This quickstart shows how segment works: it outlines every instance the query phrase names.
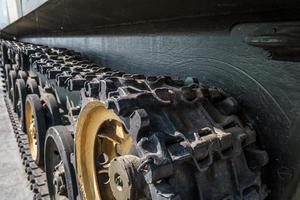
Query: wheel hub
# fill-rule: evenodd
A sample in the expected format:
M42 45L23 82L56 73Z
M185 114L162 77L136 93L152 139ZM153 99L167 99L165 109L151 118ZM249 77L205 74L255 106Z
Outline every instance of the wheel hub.
M55 199L67 199L67 191L65 179L65 174L64 167L62 161L57 165L55 167L53 173L53 183L55 190Z
M137 168L139 164L139 158L135 156L129 155L123 155L125 156L120 156L113 159L110 163L109 169L110 185L112 193L116 200L134 200L138 198L137 188L138 182L138 178L139 176L137 172Z

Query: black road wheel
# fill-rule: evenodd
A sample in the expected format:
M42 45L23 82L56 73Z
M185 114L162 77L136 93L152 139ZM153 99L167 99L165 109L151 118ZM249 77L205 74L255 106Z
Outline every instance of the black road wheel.
M40 95L37 82L35 79L28 78L27 82L27 86L30 93L31 94L37 94L39 97Z
M5 82L6 90L9 96L10 87L10 84L9 73L11 69L11 65L10 64L6 64L5 67L5 79L6 77Z
M29 63L29 58L26 54L22 53L21 53L20 57L21 61L20 59L21 64L21 68L24 70L29 70L30 62Z
M61 124L59 109L56 99L54 95L50 93L46 93L42 95L41 98L40 98L44 108L46 109L46 121L47 127L54 126L52 125L57 125Z
M22 70L21 69L18 73L18 74L20 78L25 80L26 81L28 76L26 72Z
M4 68L5 72L4 74L6 78L9 76L9 72L11 69L11 65L9 64L5 64L5 68L4 66L5 70Z
M16 98L16 87L15 89L16 85L17 73L13 70L12 69L9 73L10 89L8 90L9 92L10 97L13 103L13 108L15 112L16 110L16 106L15 102L17 101Z
M42 166L44 163L44 145L46 132L47 128L46 127L45 118L42 105L39 98L37 94L31 94L27 96L25 104L25 120L26 132L28 136L28 140L32 158L36 163L37 165Z
M25 81L22 79L17 79L16 82L16 88L18 97L17 106L17 113L20 121L21 127L21 128L24 132L26 128L25 125L25 106L26 96L27 94Z
M70 161L70 156L74 149L74 142L73 138L71 134L65 126L55 126L49 128L47 132L45 143L45 168L50 198L57 200L63 200L67 199L72 200L76 199L77 193L77 186L75 172L74 168Z

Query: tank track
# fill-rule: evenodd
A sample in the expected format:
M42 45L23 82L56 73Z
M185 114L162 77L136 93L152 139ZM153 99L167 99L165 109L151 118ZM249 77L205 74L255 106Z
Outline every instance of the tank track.
M27 175L27 180L29 181L30 185L30 189L33 191L34 195L34 200L50 200L47 183L46 179L46 175L43 169L37 166L33 160L32 160L28 144L28 139L27 134L23 132L20 128L18 117L14 111L13 110L10 101L6 95L4 98L7 109L9 116L13 129L18 146L23 166L24 164L25 171Z
M112 109L122 120L126 129L131 135L136 143L137 149L141 158L138 171L142 172L149 189L150 196L154 199L179 199L187 194L197 194L199 199L220 199L224 200L235 199L265 199L267 191L261 179L261 170L268 160L266 152L258 150L255 144L256 140L256 134L244 113L240 109L236 100L219 89L202 86L197 79L176 80L163 76L151 77L135 74L128 74L93 64L76 52L68 50L15 42L2 41L2 47L8 48L8 54L6 59L13 60L17 70L26 72L30 70L37 74L39 84L45 92L53 93L59 102L64 102L63 96L74 95L73 99L67 99L63 111L66 121L65 125L75 125L80 110L79 106L83 106L93 98L105 102L107 108ZM28 177L36 199L45 199L49 198L47 189L45 172L35 164L30 155L26 133L22 132L18 123L18 117L14 112L7 96L6 102ZM59 95L61 88L66 88ZM83 199L86 195L81 191ZM80 97L79 101L75 97Z

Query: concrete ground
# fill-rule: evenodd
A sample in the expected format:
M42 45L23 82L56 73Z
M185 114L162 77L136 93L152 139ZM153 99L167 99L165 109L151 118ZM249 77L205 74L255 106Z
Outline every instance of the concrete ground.
M0 85L0 200L33 200L33 194L30 190L30 185L26 178L26 174L23 167L17 145L9 118L4 101L2 89Z

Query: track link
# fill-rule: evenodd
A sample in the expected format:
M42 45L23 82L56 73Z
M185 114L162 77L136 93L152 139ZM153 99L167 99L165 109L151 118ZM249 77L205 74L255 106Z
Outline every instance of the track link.
M34 195L34 200L48 200L50 199L48 191L47 181L46 179L46 175L43 169L37 166L33 160L32 160L28 144L28 139L27 134L23 132L20 128L18 117L16 113L14 113L11 103L7 96L4 97L4 98L6 106L9 116L13 129L18 146L22 163L24 166L25 171L27 174L27 179L30 183L30 189L33 191Z
M66 122L58 125L72 125L74 130L80 108L92 101L102 102L107 110L112 110L120 120L135 144L139 157L134 158L126 155L114 161L115 166L124 165L131 159L137 159L139 164L129 169L142 176L149 191L143 191L147 198L159 200L180 200L187 194L193 194L202 200L211 199L243 199L247 200L256 199L265 199L267 195L267 190L261 179L261 168L269 161L266 152L258 150L255 144L256 140L256 134L244 113L239 111L238 101L216 88L202 86L197 79L176 80L166 76L147 77L136 74L128 74L96 65L81 57L79 53L65 49L59 49L23 44L19 46L16 42L7 42L11 48L8 52L8 57L17 63L15 67L28 65L20 64L20 60L29 57L30 66L21 70L34 73L39 76L32 77L39 81L41 101L51 107L51 102L47 102L45 94L54 94L58 102L62 105L60 113L54 114L50 108L49 118L54 119L64 112L63 117L69 116ZM38 167L31 157L27 135L21 129L18 118L7 94L5 100L6 104L28 178L31 184L31 188L35 194L35 199L49 199L46 175L42 168ZM81 190L82 186L79 182L82 198L86 197L85 191ZM56 124L48 120L49 127ZM75 96L69 101L65 96ZM67 103L63 103L60 98L67 99ZM194 199L190 196L185 199ZM16 51L15 55L12 51Z

